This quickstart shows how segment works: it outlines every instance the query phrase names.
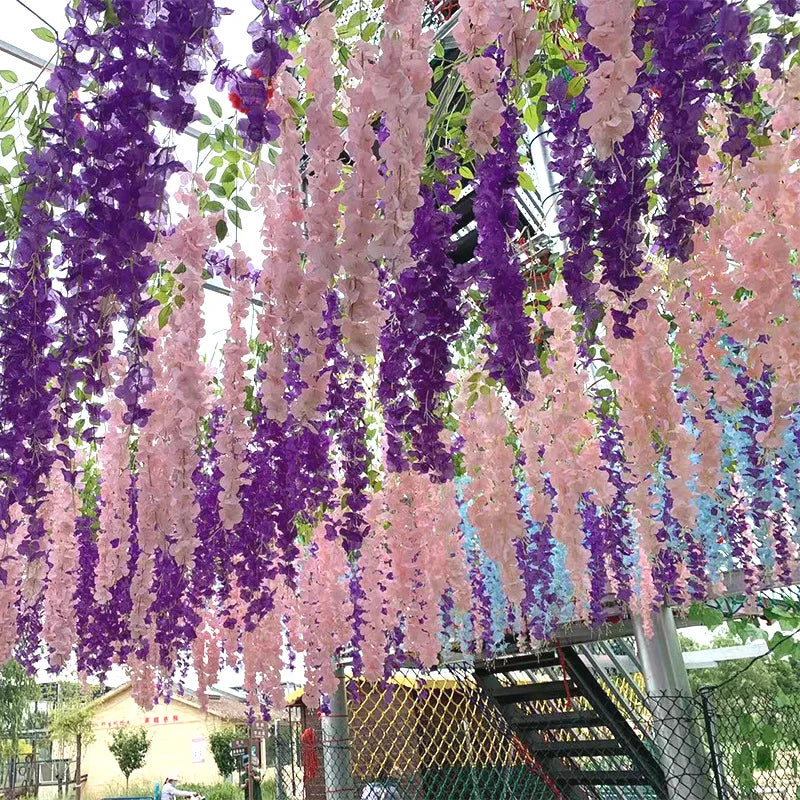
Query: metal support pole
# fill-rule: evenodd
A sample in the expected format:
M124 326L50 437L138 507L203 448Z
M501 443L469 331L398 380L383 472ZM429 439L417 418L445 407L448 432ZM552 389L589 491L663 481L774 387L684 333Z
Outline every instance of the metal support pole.
M276 774L275 789L275 794L276 800L286 800L287 794L284 787L284 779L283 768L284 760L283 743L280 739L280 723L275 719L273 727L274 749L274 757Z
M253 751L252 742L253 738L252 731L252 724L248 726L248 752L247 775L248 800L253 800L254 787L255 771L253 764Z
M709 695L709 691L705 688L700 688L699 693L702 706L705 728L710 752L712 772L714 777L715 787L719 798L725 798L721 763L717 746L717 741L714 726L713 715Z
M341 665L336 671L339 681L337 689L330 697L329 714L322 716L322 742L326 800L358 800L352 773L346 695L346 678L344 669Z
M634 617L633 624L639 659L647 687L653 719L654 737L659 748L661 764L667 781L667 796L672 800L713 800L716 796L709 772L709 758L695 714L696 707L683 658L672 609L666 608L652 616L652 634L646 635L641 617Z

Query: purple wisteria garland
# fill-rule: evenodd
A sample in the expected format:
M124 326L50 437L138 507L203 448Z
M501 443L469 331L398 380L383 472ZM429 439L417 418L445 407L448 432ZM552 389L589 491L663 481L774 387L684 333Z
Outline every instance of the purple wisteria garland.
M451 386L448 376L453 364L452 348L463 328L465 311L461 290L454 278L454 267L450 255L454 216L445 206L453 201L449 191L454 185L452 157L445 157L437 163L445 178L432 188L422 187L422 205L415 212L411 248L416 264L403 272L395 283L385 289L383 298L390 316L379 338L384 357L380 370L378 396L383 406L387 429L387 465L391 470L400 471L409 468L409 456L416 469L427 472L437 481L449 481L454 474L452 449L443 443L441 436L444 429L440 399Z

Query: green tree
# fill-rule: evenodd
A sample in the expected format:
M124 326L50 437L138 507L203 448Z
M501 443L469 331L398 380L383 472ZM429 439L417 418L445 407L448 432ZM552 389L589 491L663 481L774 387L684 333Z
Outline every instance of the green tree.
M75 800L80 800L82 784L81 777L81 762L83 748L94 739L94 724L95 708L80 691L72 692L65 692L65 698L53 710L50 720L50 733L53 741L68 744L74 744L76 753L75 783L76 789Z
M770 649L766 655L746 660L723 661L713 668L693 670L689 673L692 688L696 693L703 687L714 687L708 694L714 722L716 744L728 777L744 795L753 794L763 772L789 768L800 743L800 643L793 637L800 627L800 614L796 610L766 607L763 612L768 622L779 622L782 630L771 634L755 619L728 620L726 627L720 627L716 616L707 614L715 624L707 626L713 631L710 645L704 646L681 637L683 651L740 645L757 640L765 641Z
M216 765L220 773L224 778L228 778L236 771L238 766L237 759L231 755L231 745L232 741L243 736L242 731L233 726L228 726L216 730L211 733L209 737L210 748Z
M132 772L144 766L146 755L149 749L150 742L143 727L121 728L115 731L109 748L116 760L126 780L126 793L128 790L129 778Z
M0 741L0 749L5 757L16 757L18 753L18 745L24 722L29 715L31 703L39 697L39 689L34 680L18 662L9 659L0 669Z

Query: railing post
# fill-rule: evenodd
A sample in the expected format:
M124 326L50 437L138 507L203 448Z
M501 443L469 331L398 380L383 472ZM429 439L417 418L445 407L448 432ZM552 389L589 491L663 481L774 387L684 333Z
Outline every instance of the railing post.
M671 608L665 608L652 615L652 631L647 636L641 617L634 617L633 624L638 653L648 692L654 725L654 738L660 750L661 763L667 782L667 795L670 800L713 800L716 796L708 771L708 758L695 718L696 702L692 693Z
M336 690L329 698L329 713L322 716L322 745L325 780L326 800L358 800L352 773L346 691L346 677L344 668L340 665L337 669L338 685Z
M720 800L724 800L725 794L723 785L722 770L716 740L715 729L710 701L710 691L708 687L702 687L699 692L707 740L710 754L711 764L717 795Z

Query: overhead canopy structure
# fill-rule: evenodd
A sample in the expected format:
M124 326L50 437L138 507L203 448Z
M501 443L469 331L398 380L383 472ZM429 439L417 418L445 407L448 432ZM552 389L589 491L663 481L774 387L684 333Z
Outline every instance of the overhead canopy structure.
M334 690L336 655L351 652L356 672L375 679L409 657L432 666L446 641L488 656L510 638L533 643L581 629L584 639L634 613L645 625L658 609L794 583L800 543L800 452L797 180L800 74L797 70L796 2L779 0L754 12L735 0L710 0L695 9L665 0L569 3L469 0L445 9L422 2L261 2L224 16L211 0L77 0L58 24L44 6L30 25L47 52L27 54L25 40L0 46L21 68L2 71L0 322L0 653L62 667L72 656L87 675L124 663L140 701L149 702L194 668L202 687L213 684L222 664L242 664L251 703L265 711L283 701L279 670L301 653L312 693Z

